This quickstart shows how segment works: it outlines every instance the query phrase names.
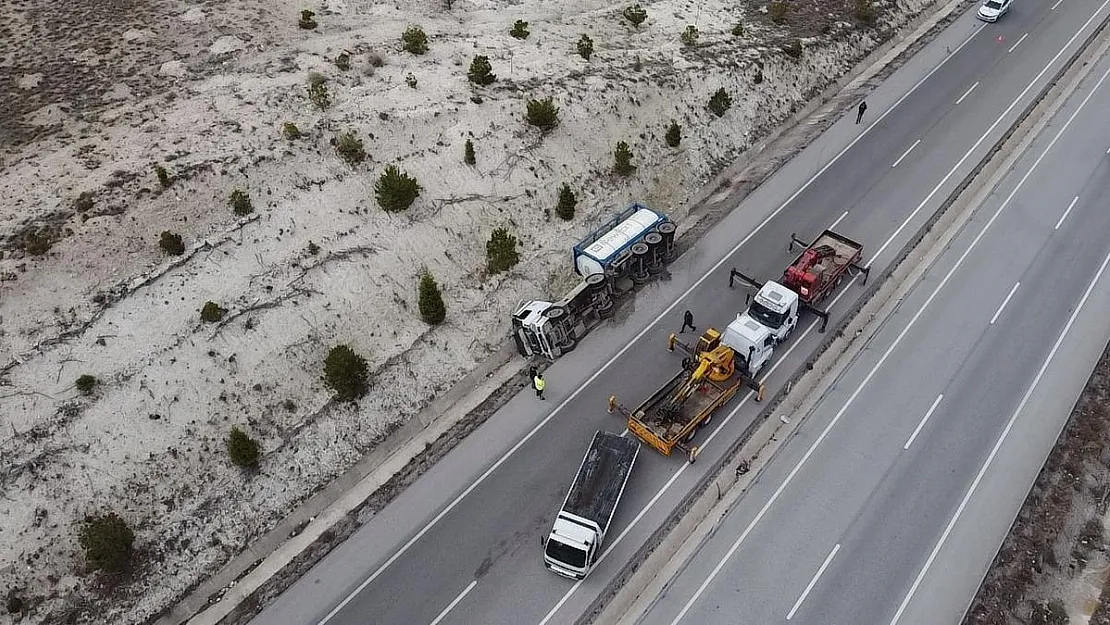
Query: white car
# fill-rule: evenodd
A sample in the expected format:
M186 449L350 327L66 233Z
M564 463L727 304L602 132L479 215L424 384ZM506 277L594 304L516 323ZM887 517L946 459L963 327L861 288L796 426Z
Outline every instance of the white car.
M981 6L977 13L977 17L981 20L988 22L995 22L1010 9L1013 0L986 0Z

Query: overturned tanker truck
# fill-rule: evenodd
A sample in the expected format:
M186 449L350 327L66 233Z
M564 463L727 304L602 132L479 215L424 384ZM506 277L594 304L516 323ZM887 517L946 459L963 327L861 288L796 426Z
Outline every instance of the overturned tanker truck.
M524 356L540 356L553 360L575 348L580 340L603 320L613 316L617 301L664 271L664 267L675 258L675 224L664 214L639 203L633 203L589 234L572 248L573 270L584 279L561 299L555 302L535 300L519 305L512 315L512 332L518 351Z

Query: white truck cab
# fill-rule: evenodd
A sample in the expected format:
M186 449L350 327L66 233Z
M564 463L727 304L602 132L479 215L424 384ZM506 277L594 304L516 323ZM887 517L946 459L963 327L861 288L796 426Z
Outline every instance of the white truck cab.
M721 343L735 351L736 367L751 379L755 379L760 370L770 361L777 341L772 331L746 313L740 313L726 328L721 337Z
M798 324L800 303L798 295L792 290L774 281L767 281L759 290L751 301L747 310L742 316L750 317L770 330L777 344L785 341Z
M549 569L565 577L579 580L584 579L591 569L597 557L596 546L603 535L597 525L587 520L563 513L556 518L551 532L544 544L544 562Z

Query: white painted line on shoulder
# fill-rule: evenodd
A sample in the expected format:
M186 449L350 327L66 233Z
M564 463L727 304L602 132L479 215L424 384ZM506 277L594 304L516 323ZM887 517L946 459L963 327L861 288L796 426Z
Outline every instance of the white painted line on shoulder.
M1053 230L1058 230L1072 209L1079 200L1079 196L1075 196L1069 205L1056 224Z
M975 491L1022 410L1032 394L1069 330L1110 262L1110 254L1104 260L1098 271L1080 300L1041 368L1010 419L954 514L899 607L889 625L897 625L928 571ZM1110 74L1110 70L1107 70L1068 119L1009 196L995 215L996 217L1021 187L1025 181L1091 98L1098 90ZM1110 0L1103 5L1110 4Z
M901 230L940 190L980 145L1010 113L1036 84L1094 21L1098 18L1110 2L1110 0L1105 0L1102 4L1061 48L1053 57L1013 101L995 120L983 134L922 201L894 235L897 236ZM893 235L884 246L878 249L867 263L868 268L878 258L895 237Z
M1012 53L1024 40L1028 37L1029 33L1024 33L1015 44L1008 49L1008 53Z
M1050 10L1054 10L1061 4L1063 0L1058 0L1051 6Z
M820 577L828 567L835 556L842 546L838 543L834 547L797 600L790 611L786 616L786 620L791 620L806 598L816 584Z
M917 139L892 165L892 169L893 168L897 167L909 154L921 141L921 139Z
M912 434L904 445L904 450L908 450L926 423L943 399L943 394L939 394L916 427Z
M919 309L905 326L807 450L751 521L688 601L670 625L677 625L708 587L793 480L851 406L862 391L913 327L954 274L961 268L968 257L1039 165L1101 85L1110 71L1108 70L1065 123L1025 174L942 279ZM908 597L891 625L895 624L908 601ZM1110 6L1110 0L1106 0L1101 7ZM911 593L915 591L919 579Z
M1006 297L999 306L990 320L989 325L993 325L999 317L1010 300L1013 296L1020 285L1020 282L1016 282Z
M935 546L891 621L889 625L897 625L924 578L979 485L1020 415L1056 354L1094 288L1101 278L1110 261L1110 255L1107 255L1095 276L1088 286L1086 290L1022 399L1017 408L1011 416L1005 427Z
M845 218L846 218L850 211L845 211L842 215L829 226L829 229L835 229L840 222Z
M741 247L745 245L864 137L962 49L984 26L980 25L954 50L879 116L848 144L739 242L700 278L691 285L662 312L558 405L511 448L410 539L316 624L325 625L439 522L554 418L566 406L628 351L637 342L667 316L698 287L725 264Z
M972 91L979 85L979 81L976 81L973 85L964 92L956 102L956 106L957 105L961 104Z
M432 621L430 625L438 625L457 604L476 586L477 580L472 580L468 586Z

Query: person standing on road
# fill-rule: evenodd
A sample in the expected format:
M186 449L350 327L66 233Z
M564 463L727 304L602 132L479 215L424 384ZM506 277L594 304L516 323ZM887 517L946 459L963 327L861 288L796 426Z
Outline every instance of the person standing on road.
M692 312L690 310L686 310L684 314L682 327L679 332L683 334L688 326L692 331L696 331L696 327L694 324Z
M858 107L856 122L857 126L861 121L864 114L867 108L866 102L862 100Z
M546 383L542 376L543 375L537 372L533 378L533 385L536 392L537 398L544 400L546 399L543 395Z

